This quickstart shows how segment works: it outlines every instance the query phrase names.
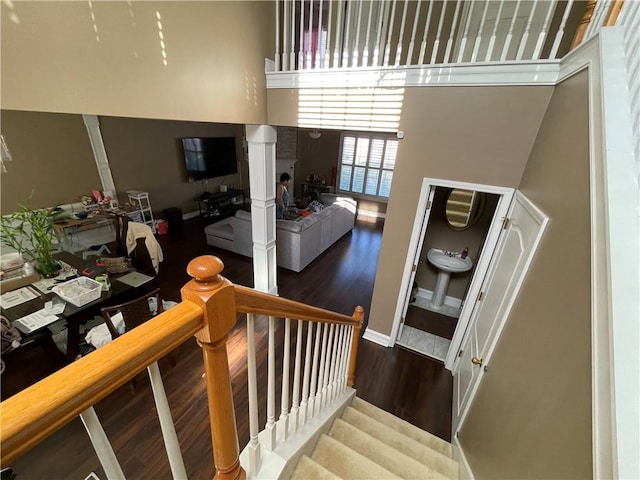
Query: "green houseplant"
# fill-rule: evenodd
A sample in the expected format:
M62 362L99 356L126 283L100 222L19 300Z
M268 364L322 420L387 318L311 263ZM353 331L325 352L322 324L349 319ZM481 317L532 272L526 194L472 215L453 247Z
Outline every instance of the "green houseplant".
M29 261L35 262L36 267L41 274L46 277L54 276L61 267L53 258L53 243L56 238L53 219L56 215L59 209L54 207L41 209L34 209L29 205L20 205L17 211L11 214L0 217L0 225L1 243L14 249Z

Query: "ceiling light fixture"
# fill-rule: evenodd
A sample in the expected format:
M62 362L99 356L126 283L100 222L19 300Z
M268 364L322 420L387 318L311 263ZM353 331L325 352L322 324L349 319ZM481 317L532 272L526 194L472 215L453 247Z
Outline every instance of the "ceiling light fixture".
M321 134L322 133L315 129L310 132L309 133L309 137L313 139L316 139L320 138Z

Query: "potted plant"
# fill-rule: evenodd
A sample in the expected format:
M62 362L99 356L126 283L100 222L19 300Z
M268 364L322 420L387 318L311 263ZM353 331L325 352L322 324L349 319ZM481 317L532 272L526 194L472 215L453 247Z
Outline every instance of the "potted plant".
M28 205L19 205L18 211L11 214L0 217L0 225L1 243L14 249L23 256L26 260L35 262L36 269L45 277L55 276L60 269L60 265L53 259L53 243L56 238L53 219L60 209L54 207L41 209L34 209Z

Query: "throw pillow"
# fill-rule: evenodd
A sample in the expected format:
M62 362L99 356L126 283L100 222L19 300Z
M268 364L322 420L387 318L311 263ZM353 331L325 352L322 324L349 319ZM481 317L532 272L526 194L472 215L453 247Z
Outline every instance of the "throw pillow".
M320 202L316 200L312 200L314 201L310 202L307 208L314 211L316 213L317 213L324 209L325 205Z

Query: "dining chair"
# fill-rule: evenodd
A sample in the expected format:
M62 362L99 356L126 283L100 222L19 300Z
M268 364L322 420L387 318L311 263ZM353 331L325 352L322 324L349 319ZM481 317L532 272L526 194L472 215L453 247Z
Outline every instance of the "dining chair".
M114 317L117 313L121 313L124 321L124 331L125 333L139 326L148 320L164 311L158 287L152 291L136 299L117 305L102 308L101 313L107 327L113 340L121 335L118 331L114 321ZM156 313L152 312L149 301L150 298L155 298L157 307ZM170 353L167 357L171 366L174 367L176 363L172 355ZM135 389L136 383L135 378L131 380L131 389Z

